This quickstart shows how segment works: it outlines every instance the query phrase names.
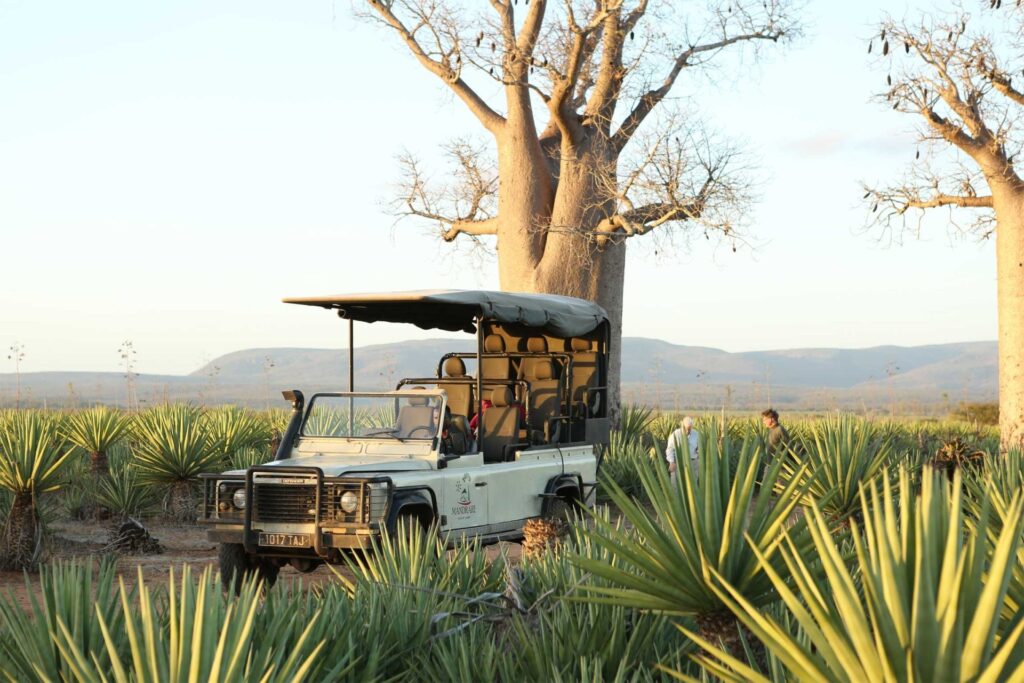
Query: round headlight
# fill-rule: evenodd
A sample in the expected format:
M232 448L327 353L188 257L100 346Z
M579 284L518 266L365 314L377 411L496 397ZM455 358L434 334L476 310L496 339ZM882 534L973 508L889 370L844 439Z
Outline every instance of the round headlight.
M232 501L235 507L239 509L244 509L246 506L246 493L244 488L239 488L233 493L232 497Z
M347 513L352 513L356 511L358 503L358 496L351 491L347 491L341 496L340 505L343 511Z

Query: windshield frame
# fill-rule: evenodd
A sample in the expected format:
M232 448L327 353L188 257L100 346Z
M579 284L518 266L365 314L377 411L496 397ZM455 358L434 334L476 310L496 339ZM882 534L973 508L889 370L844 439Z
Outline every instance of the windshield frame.
M428 442L436 442L440 435L443 428L442 423L447 405L447 398L445 392L435 389L419 389L378 392L319 392L312 395L308 402L297 434L298 438L317 439L335 439L349 441L368 441L381 442L396 441L400 443L413 442L421 443ZM379 398L392 399L397 402L404 398L419 397L424 396L437 400L439 409L434 432L430 437L399 437L393 434L335 436L306 433L306 426L318 398Z

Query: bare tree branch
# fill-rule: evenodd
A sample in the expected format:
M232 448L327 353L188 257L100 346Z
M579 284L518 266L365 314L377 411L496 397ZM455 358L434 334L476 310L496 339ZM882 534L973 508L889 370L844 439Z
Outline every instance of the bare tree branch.
M498 218L488 218L490 219L467 221L469 220L459 220L452 223L450 228L442 232L442 239L446 242L450 242L456 239L461 234L472 236L497 235Z
M435 225L443 241L451 242L462 234L474 240L478 237L497 234L496 196L498 183L496 170L483 149L466 138L449 142L444 148L452 167L446 175L450 180L446 183L432 183L418 160L407 152L398 157L402 172L398 196L392 204L392 212L399 217L413 217L423 219Z
M504 122L504 118L492 109L461 77L459 70L451 64L451 55L456 55L457 61L462 62L457 39L446 49L433 21L431 14L411 3L380 0L369 0L369 4L387 25L397 32L417 60L429 71L441 79L465 104L487 130L495 133ZM416 38L416 33L425 28L431 31L435 38L441 58L432 58ZM394 14L393 7L398 3L419 18L417 24L410 29Z
M703 61L707 57L737 44L765 41L776 42L795 30L785 17L780 14L778 4L773 1L770 6L767 2L763 5L767 13L762 19L749 14L738 2L735 9L737 18L743 15L739 22L738 27L727 19L722 19L718 36L714 39L688 45L674 56L667 74L662 78L658 86L645 90L612 136L612 145L614 149L622 150L644 121L669 93L683 70ZM630 16L633 23L639 18Z
M1000 63L998 34L1009 26L984 15L979 19L959 10L937 18L926 16L917 24L885 20L868 48L880 46L875 62L887 71L887 89L877 98L900 112L918 116L924 125L920 132L921 145L902 180L883 187L865 186L865 199L870 205L869 224L882 227L884 236L896 231L918 235L930 210L947 209L949 226L985 239L995 230L994 195L1001 187L1021 187L1021 182L1013 163L1021 148L1024 96L1012 86L1009 63ZM1023 15L1018 15L1017 22L1024 26Z

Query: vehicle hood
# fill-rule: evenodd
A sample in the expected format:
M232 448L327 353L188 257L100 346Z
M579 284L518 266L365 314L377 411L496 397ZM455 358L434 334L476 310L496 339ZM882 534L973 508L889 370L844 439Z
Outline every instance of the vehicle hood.
M341 476L346 474L428 470L432 469L429 462L423 459L388 456L313 455L274 461L261 466L302 467L317 467L321 469L325 476L332 477ZM236 472L244 474L246 470L240 470Z

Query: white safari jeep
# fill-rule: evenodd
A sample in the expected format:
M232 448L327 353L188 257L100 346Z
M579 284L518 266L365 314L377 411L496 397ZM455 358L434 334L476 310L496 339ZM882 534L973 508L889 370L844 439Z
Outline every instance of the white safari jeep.
M204 517L210 540L220 543L221 574L227 586L236 574L257 573L271 584L284 564L309 572L323 562L343 562L346 552L369 550L385 528L394 535L400 525L434 528L451 542L474 537L485 543L522 538L523 523L532 518L563 513L568 506L592 506L599 459L608 440L606 369L610 329L604 310L590 302L566 297L479 291L438 291L289 299L285 302L330 308L349 321L349 392L314 394L307 403L299 390L283 392L293 405L293 414L274 461L244 470L204 476ZM476 353L448 353L419 377L402 379L395 391L359 392L353 391L352 321L410 322L422 328L475 333Z

